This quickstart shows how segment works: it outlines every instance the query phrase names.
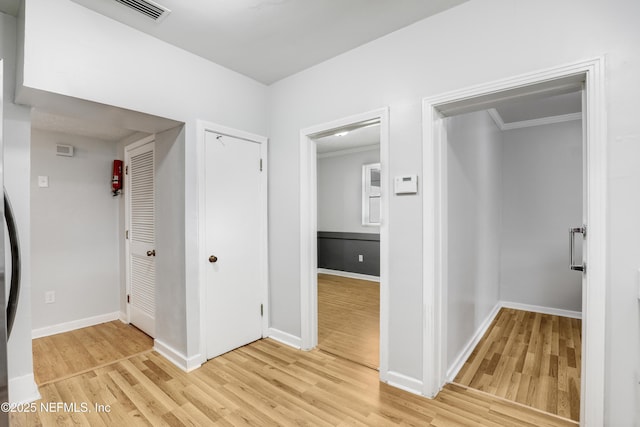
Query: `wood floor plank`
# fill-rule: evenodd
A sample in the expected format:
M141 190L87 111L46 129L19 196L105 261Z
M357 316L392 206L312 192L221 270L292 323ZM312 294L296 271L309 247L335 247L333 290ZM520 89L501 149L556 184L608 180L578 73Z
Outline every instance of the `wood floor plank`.
M379 330L380 290L379 283L324 274L318 274L318 347L322 350L375 369L379 367Z
M40 385L92 369L102 365L146 351L151 350L154 340L134 327L118 321L113 321L60 334L34 339L33 344L34 376L37 384Z
M491 325L457 375L454 381L460 384L576 421L578 421L580 408L581 320L502 308Z
M67 378L41 386L42 402L88 403L92 408L95 404L110 405L108 412L77 413L52 413L41 411L31 414L11 413L12 426L100 425L237 426L243 425L314 426L354 425L359 426L382 425L429 426L575 426L575 423L457 385L447 385L435 399L431 400L411 394L379 382L377 372L366 367L320 351L302 352L268 339L256 342L212 360L193 372L185 373L155 352L146 352ZM567 402L571 403L575 385L570 381Z

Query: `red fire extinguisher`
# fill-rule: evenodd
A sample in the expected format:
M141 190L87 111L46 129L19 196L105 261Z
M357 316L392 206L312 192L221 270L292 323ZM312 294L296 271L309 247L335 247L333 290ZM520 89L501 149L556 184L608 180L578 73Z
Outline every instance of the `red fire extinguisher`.
M114 160L113 163L112 184L112 188L113 196L119 195L122 188L123 182L123 160Z

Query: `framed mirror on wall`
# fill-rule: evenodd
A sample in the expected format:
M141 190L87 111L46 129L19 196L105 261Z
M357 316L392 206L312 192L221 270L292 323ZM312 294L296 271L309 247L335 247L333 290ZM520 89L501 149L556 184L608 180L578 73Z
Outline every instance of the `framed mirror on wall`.
M365 226L379 226L381 219L381 194L380 163L364 164L362 170L362 224Z

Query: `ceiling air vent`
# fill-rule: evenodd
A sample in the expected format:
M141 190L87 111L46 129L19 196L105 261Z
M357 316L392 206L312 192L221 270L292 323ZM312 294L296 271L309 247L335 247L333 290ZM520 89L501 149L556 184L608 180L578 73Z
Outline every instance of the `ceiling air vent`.
M148 0L115 0L115 1L128 7L152 19L157 22L163 20L171 11L165 7L158 4L152 1Z

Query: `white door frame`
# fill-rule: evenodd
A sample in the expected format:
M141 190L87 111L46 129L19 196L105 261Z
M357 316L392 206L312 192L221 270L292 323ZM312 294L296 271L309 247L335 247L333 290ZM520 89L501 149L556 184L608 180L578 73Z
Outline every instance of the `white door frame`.
M259 274L263 305L262 330L262 337L267 336L269 312L268 259L268 163L267 158L269 138L202 120L197 120L197 128L196 155L197 159L198 225L198 270L200 301L200 351L202 362L207 361L207 330L208 308L206 304L207 299L206 270L209 255L206 251L206 222L205 209L206 203L205 172L206 168L205 147L206 132L211 132L260 144L260 156L262 160L262 170L260 188L260 261Z
M424 223L423 250L424 261L423 316L424 337L423 344L423 394L434 398L446 381L446 260L447 244L445 231L447 226L446 207L447 194L446 181L446 136L444 119L441 111L474 99L491 96L503 91L523 89L530 85L583 77L587 103L583 107L584 124L583 149L585 160L586 213L588 230L585 257L587 269L583 282L583 296L581 406L581 425L595 426L604 424L606 271L606 184L607 148L604 58L597 58L447 93L423 99L423 171L425 192L423 201Z
M389 224L389 200L390 196L389 171L389 116L388 107L343 118L300 130L300 243L301 341L303 350L310 350L318 346L317 255L317 161L316 142L312 139L314 135L358 123L376 119L380 121L380 151L382 203L381 210L380 245L380 380L387 381L388 363L389 286L388 278Z
M125 298L131 294L131 289L130 242L129 235L125 237L125 272L126 290ZM154 134L125 146L124 149L125 158L123 174L126 174L126 169L129 165L130 156L129 156L128 152L149 143L153 143L157 136ZM131 230L131 223L130 188L130 181L128 176L124 176L125 186L125 233ZM131 323L130 303L126 301L126 320L128 324ZM154 193L155 191L155 159L154 161ZM155 145L154 147L154 160L155 158Z

